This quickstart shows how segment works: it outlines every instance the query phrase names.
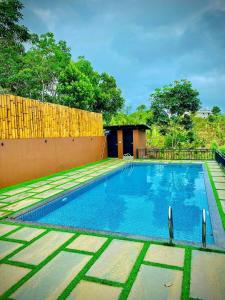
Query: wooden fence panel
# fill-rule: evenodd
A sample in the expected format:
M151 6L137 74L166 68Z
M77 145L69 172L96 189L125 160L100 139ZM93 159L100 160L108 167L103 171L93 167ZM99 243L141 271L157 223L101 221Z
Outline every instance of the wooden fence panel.
M97 136L103 136L103 122L101 114L63 106L50 103L43 103L39 101L12 95L0 95L0 139L41 138L66 137Z

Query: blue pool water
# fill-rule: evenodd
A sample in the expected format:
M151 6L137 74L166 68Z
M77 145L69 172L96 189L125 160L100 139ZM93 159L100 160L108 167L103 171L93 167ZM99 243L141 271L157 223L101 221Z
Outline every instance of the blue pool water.
M134 164L127 168L118 170L87 185L71 192L45 205L18 217L21 220L51 224L69 226L94 230L109 231L117 233L136 235L151 237L164 238L168 239L168 229L167 220L168 206L171 206L173 210L175 240L180 240L194 242L201 242L201 212L204 207L207 213L207 243L214 243L210 218L208 210L208 203L204 178L203 166L200 164L148 164Z

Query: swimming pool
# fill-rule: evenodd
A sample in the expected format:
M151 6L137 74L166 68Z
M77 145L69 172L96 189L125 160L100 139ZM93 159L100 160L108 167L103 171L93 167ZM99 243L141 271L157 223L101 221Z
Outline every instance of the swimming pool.
M101 177L75 190L69 192L43 205L18 216L16 219L31 222L75 227L81 229L110 232L128 235L156 238L168 239L168 225L167 220L168 206L171 206L173 210L174 228L174 240L193 242L197 243L201 242L201 220L202 208L206 209L207 229L207 244L213 244L214 240L209 211L203 165L200 164L133 163L127 166Z

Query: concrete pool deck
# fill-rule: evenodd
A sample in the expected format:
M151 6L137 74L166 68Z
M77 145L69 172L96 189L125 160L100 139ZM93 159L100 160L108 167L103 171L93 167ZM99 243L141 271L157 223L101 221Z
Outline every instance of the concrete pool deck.
M52 196L70 189L92 179L96 176L120 167L125 162L118 160L108 160L81 168L47 177L12 189L1 189L0 194L0 293L3 299L76 299L86 300L91 299L149 299L150 294L152 299L187 299L191 298L208 299L224 299L225 289L225 251L204 251L196 247L186 246L170 246L153 241L146 241L100 234L82 233L75 230L60 229L12 222L4 218L47 199ZM217 198L222 208L225 201L224 195L225 175L216 162L210 161L207 165L217 192Z

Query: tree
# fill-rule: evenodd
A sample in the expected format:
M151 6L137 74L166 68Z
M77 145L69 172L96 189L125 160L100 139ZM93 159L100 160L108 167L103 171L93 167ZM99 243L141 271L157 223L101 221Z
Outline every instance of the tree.
M182 130L189 131L192 129L192 120L190 114L196 112L200 107L200 101L198 97L199 95L198 91L192 88L192 83L184 79L179 81L175 81L171 84L157 89L152 93L150 97L151 101L151 108L153 115L152 122L156 123L159 127L160 131L163 135L170 134L172 142L171 143L172 147L176 146L176 136L178 136ZM191 137L191 134L188 135Z
M122 108L124 101L120 90L117 86L115 78L106 73L99 74L98 72L94 70L90 62L83 57L79 57L77 62L71 62L69 66L62 72L59 78L59 83L57 87L57 90L59 94L59 99L60 103L68 105L74 107L103 113L104 118L107 123L109 122L113 114L115 114L118 110Z
M221 109L217 106L213 106L212 110L211 111L214 116L220 115L221 111Z
M142 105L137 106L136 111L139 112L143 112L147 110L147 106L144 104L140 104Z
M33 34L31 39L32 43L31 47L24 55L22 60L23 66L16 76L16 81L18 84L18 92L21 96L25 96L44 101L57 102L57 93L56 86L57 86L60 74L66 67L69 63L71 58L70 50L67 46L65 41L60 41L57 43L54 37L53 33L48 32L39 36Z
M92 110L92 103L94 100L94 89L92 84L88 76L87 76L78 69L76 63L71 61L69 65L61 73L59 78L59 82L57 86L57 91L59 95L58 102L61 104L71 107L88 110Z
M19 23L23 17L21 12L23 5L20 1L16 0L1 0L0 3L0 84L1 88L13 92L17 92L17 86L15 82L15 76L21 68L22 64L22 58L25 50L24 49L23 43L30 39L30 34L27 28Z

